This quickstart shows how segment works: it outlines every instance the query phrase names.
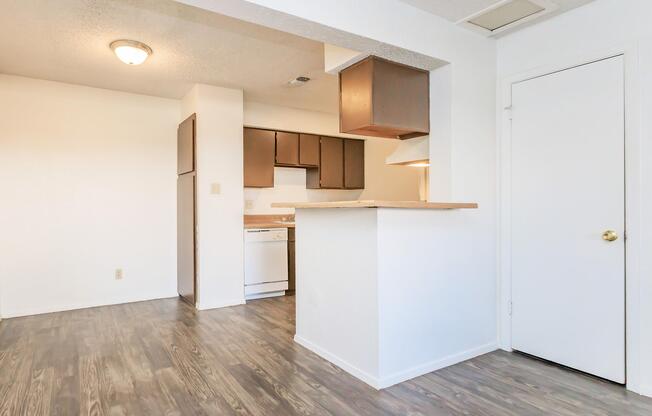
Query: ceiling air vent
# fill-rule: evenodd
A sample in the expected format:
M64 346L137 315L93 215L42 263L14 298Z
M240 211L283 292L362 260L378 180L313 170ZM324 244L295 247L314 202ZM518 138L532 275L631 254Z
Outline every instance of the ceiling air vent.
M504 0L498 2L490 7L464 19L458 23L491 36L551 12L559 7L549 0Z

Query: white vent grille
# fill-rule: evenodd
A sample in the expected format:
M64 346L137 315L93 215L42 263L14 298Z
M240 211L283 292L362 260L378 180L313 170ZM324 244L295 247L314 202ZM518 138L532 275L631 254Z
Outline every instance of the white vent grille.
M469 23L474 24L488 30L493 31L522 19L540 12L545 8L526 0L514 0L510 2L489 11L472 19L468 20Z
M458 22L460 24L469 28L491 36L545 15L555 10L559 7L556 3L550 0L502 0L488 8L472 15Z

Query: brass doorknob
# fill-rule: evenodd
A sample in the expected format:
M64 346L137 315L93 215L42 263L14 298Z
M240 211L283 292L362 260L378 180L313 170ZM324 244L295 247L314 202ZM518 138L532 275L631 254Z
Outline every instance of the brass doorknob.
M613 230L607 230L603 232L602 237L603 240L611 242L617 240L618 238L618 234Z

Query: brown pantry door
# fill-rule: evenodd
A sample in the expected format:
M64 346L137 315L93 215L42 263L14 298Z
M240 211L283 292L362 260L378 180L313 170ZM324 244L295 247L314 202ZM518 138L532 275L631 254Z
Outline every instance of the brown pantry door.
M185 300L195 306L196 295L196 260L195 237L196 220L195 213L195 196L196 192L195 175L193 172L178 176L177 186L177 278L178 294Z
M320 188L340 189L344 188L344 150L343 139L331 137L321 137L320 142L321 153L320 168Z

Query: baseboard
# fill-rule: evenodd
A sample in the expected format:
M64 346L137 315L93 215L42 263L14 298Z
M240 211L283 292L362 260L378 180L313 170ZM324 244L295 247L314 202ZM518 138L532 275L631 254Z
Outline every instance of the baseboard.
M114 305L138 302L178 297L177 292L145 297L139 296L119 298L106 302L83 302L54 305L40 305L36 307L5 311L7 310L2 310L2 318L5 319L26 316L38 315L42 314L59 312L97 307ZM197 309L201 310L205 310L238 305L245 304L244 298L232 300L226 300L218 303L205 305L197 305Z
M285 296L286 292L287 291L278 291L274 292L272 292L257 294L249 295L245 296L245 301L263 299L275 297Z
M339 367L350 374L374 388L378 390L380 389L379 379L356 367L350 364L344 360L317 346L311 342L297 335L294 336L294 341L323 358Z
M82 309L123 304L161 299L173 298L178 296L177 292L145 297L127 297L115 299L108 302L104 301L81 302L56 305L40 305L36 307L13 310L2 310L2 318L6 319L11 318L36 315Z
M384 377L380 379L378 383L380 390L425 374L456 364L473 358L499 349L497 343L493 342L455 354L414 367L404 371L397 372L389 376Z
M391 386L414 378L470 359L496 350L499 346L494 342L490 343L436 360L384 377L380 378L363 371L337 356L317 346L311 342L295 334L294 341L308 349L374 388L380 390Z
M234 306L241 305L246 303L244 298L238 298L240 299L223 300L213 303L198 303L195 307L199 310L207 310L220 308Z
M641 385L640 388L639 394L644 395L642 396L652 397L652 385Z

